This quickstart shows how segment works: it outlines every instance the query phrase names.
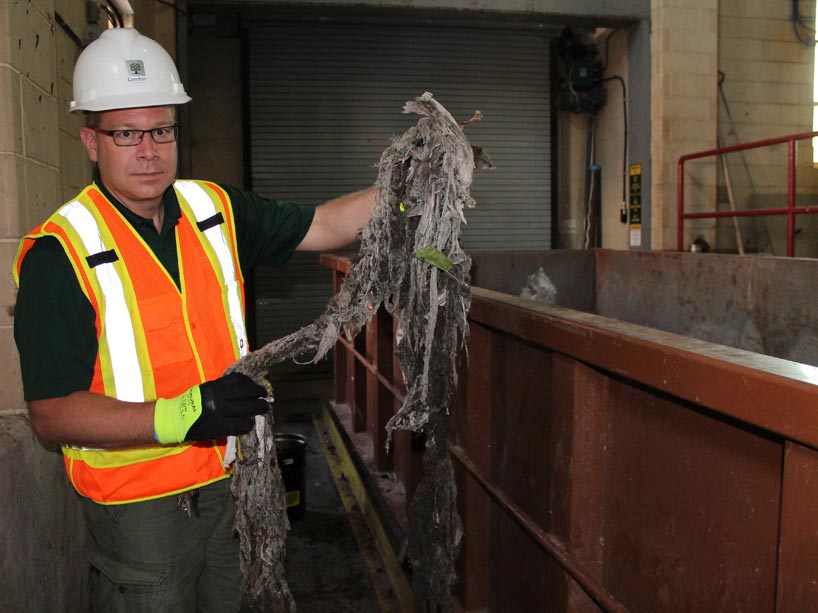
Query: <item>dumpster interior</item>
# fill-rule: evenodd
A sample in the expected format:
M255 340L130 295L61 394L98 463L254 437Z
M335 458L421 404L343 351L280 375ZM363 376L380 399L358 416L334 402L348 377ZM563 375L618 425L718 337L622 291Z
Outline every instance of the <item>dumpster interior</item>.
M816 260L791 258L749 258L720 254L661 252L627 252L597 249L588 250L473 252L472 285L558 306L608 317L689 337L818 367L818 311L814 308L818 294L815 282L818 266Z

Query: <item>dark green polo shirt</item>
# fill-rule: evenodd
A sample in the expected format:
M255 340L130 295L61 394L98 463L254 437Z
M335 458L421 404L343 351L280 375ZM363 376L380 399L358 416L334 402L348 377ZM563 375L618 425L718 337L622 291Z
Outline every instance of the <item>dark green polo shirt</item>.
M19 351L25 400L34 400L61 397L76 391L89 389L98 349L93 308L83 292L68 258L57 239L46 237L37 241L23 261L14 319L14 336ZM273 200L226 185L222 185L229 196L235 220L240 266L246 279L258 263L284 264L307 233L314 215L314 207L300 206L291 202ZM181 213L175 191L170 187L163 196L164 218L161 232L157 232L151 220L135 214L115 200L95 176L95 183L133 226L179 286L179 275L175 228Z

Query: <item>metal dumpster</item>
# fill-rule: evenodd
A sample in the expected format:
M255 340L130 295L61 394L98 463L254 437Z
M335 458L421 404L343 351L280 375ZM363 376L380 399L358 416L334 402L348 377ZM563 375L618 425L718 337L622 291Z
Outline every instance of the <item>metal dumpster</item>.
M465 532L459 568L458 602L465 611L680 611L818 612L818 369L814 365L818 261L683 253L592 251L472 253L474 297L469 319L468 358L464 357L451 410L450 448L457 470L459 505ZM395 469L410 497L419 475L420 452L409 434L395 437L390 455L385 452L383 427L402 391L392 355L392 319L381 312L354 343L339 344L335 358L336 400L352 405L356 429L367 431L375 444L377 470ZM556 288L553 306L519 298L519 291L540 266ZM349 262L329 256L321 256L340 281Z

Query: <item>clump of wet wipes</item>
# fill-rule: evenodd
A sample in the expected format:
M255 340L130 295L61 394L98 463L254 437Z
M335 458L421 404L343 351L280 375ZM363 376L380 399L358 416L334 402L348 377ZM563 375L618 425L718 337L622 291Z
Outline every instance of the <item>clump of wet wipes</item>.
M408 510L409 531L407 557L412 569L412 592L416 610L445 612L453 610L451 587L457 580L456 566L463 530L456 503L456 485L448 445L449 401L457 383L457 365L468 331L467 315L471 301L470 274L471 260L462 248L461 227L465 222L463 209L475 205L469 191L474 169L491 167L486 155L467 141L462 127L480 117L479 113L462 125L428 92L406 104L403 111L416 113L422 117L400 137L381 156L376 184L376 204L369 224L362 231L360 248L340 288L318 320L241 358L227 370L246 374L261 384L271 366L288 359L319 361L325 357L342 335L351 341L366 325L381 306L401 323L396 351L406 389L403 404L385 426L389 433L395 428L424 433L423 473ZM261 427L241 437L231 489L237 500L236 530L241 542L242 610L283 613L295 612L295 604L286 581L284 565L287 524L283 487L276 466L271 412L264 416Z
M556 300L557 290L555 286L542 267L540 267L537 272L533 273L528 277L525 285L520 293L520 297L551 305L555 304Z

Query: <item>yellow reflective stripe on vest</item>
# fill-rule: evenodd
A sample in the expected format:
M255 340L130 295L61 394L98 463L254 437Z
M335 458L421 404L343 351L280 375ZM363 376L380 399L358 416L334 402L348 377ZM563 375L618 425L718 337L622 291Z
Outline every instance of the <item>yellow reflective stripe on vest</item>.
M222 280L226 288L227 309L234 331L235 340L238 344L239 355L244 356L248 351L248 342L241 305L237 277L231 250L222 223L206 229L203 233L209 244L211 251L215 254ZM211 218L218 213L211 197L200 185L193 181L180 181L173 183L190 207L197 222L201 222Z
M178 454L183 452L190 446L189 442L172 446L158 446L154 445L135 447L120 450L114 449L96 449L63 445L62 449L65 456L82 461L94 468L102 469L107 468L114 468L132 465L137 458L139 462L145 462L160 458Z
M90 274L94 275L104 296L104 325L108 338L107 347L115 388L114 396L121 400L138 402L145 400L143 385L143 379L132 320L128 309L123 282L113 263L103 263L91 269ZM101 236L101 231L96 219L83 203L75 199L60 209L59 213L71 226L80 238L87 253L92 255L108 250Z

